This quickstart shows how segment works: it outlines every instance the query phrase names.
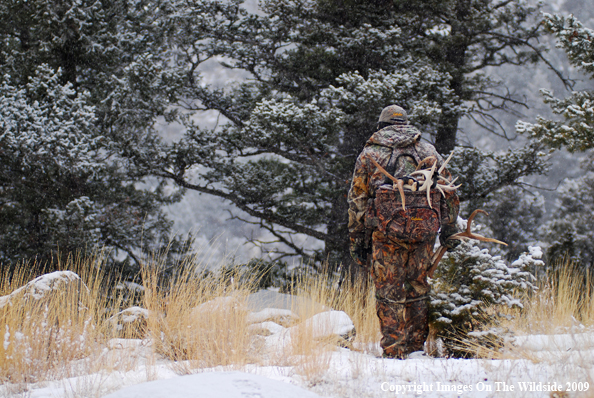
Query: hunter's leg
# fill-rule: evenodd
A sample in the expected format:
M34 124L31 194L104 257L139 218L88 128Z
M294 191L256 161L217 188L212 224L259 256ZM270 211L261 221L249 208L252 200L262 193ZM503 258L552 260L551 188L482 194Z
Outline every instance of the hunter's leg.
M376 231L373 236L373 264L371 272L376 289L376 305L382 336L380 343L385 356L403 358L406 342L405 323L405 303L406 295L403 287L406 275L404 267L408 257L408 251L389 240Z
M430 291L430 287L427 281L427 271L430 266L430 260L432 256L432 250L433 242L424 242L419 244L411 251L406 268L407 272L406 279L405 288L407 299L405 314L406 353L417 351L422 351L429 332L428 319L428 301L427 297Z

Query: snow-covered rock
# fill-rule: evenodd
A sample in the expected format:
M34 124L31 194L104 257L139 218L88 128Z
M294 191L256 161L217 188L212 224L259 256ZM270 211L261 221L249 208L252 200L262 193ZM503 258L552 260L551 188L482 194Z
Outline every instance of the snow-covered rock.
M234 296L227 296L223 297L217 297L207 302L201 304L195 307L191 310L193 315L197 315L211 312L215 311L238 310L245 310L245 305L244 301L240 297Z
M18 298L25 299L41 300L47 297L51 292L61 291L65 292L68 288L72 287L80 292L88 290L77 274L70 271L57 271L40 276L29 282L24 286L14 291L8 295L0 297L0 308L2 308Z
M133 306L123 310L111 317L110 320L120 335L128 337L141 338L145 336L147 324L147 320L149 316L149 310L137 306Z
M243 398L247 397L270 398L317 398L321 396L297 386L257 375L239 372L209 372L199 374L176 377L171 379L148 382L128 387L103 397L106 398L222 398Z
M355 332L355 328L353 323L349 316L344 311L327 311L315 315L304 322L304 326L307 328L311 328L313 334L312 338L319 339L329 337L333 335L339 336L347 339L353 336ZM294 327L290 329L295 330Z
M265 322L253 324L248 327L248 330L255 334L262 336L268 336L280 333L286 329L284 327L274 322L268 321Z
M294 325L300 318L290 310L285 309L273 308L266 308L262 310L257 312L253 312L248 315L247 320L250 324L266 322L267 321L271 321L275 323L286 327Z
M306 333L308 337L316 340L320 340L334 336L337 336L347 340L351 339L355 334L355 328L353 323L349 316L344 311L328 311L319 313L299 324L268 337L267 342L269 346L285 346L298 336Z
M292 311L301 317L306 313L321 312L331 310L326 306L314 301L307 297L284 294L269 290L261 290L249 295L247 301L248 308L252 311L257 312L267 308L272 308L283 309Z

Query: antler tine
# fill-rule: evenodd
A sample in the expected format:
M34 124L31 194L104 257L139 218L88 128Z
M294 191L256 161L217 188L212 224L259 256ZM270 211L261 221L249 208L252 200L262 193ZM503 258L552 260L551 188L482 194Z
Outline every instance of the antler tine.
M482 213L488 216L488 212L485 211L481 209L476 209L469 217L467 221L467 225L466 232L470 234L471 232L471 225L475 217L478 213Z
M488 215L488 213L481 209L476 209L468 218L466 231L452 235L449 239L462 239L464 238L473 239L485 242L491 242L501 244L507 246L507 243L492 238L488 238L481 235L472 233L471 230L471 225L474 218L479 212Z
M447 159L438 170L438 174L441 174L452 157L454 152L455 151L452 151Z
M433 176L437 165L437 161L435 161L431 169L431 173L429 175L428 181L426 181L426 184L430 184L426 186L427 196L427 201L429 205L430 208L432 208L431 197L430 199L431 186L433 182Z
M461 187L461 185L447 185L439 184L435 187L444 190L448 192L452 192Z
M433 160L433 164L434 166L437 162L437 158L435 156L431 155L432 156L429 156L420 161L415 170L416 171L420 170L422 166L423 166L431 160Z
M403 181L396 178L391 175L380 165L371 157L369 158L371 161L378 169L378 170L392 180L397 187L399 191L401 197L402 205L403 210L405 210L405 195L403 189L404 182Z
M380 165L371 157L369 157L369 158L374 165L374 166L378 168L378 170L393 181L394 183L398 183L398 179L389 174L384 168Z
M443 185L451 185L459 178L457 177L452 180L451 181L447 179L447 178L440 175L438 175L438 184L440 183Z
M398 190L399 191L402 203L402 209L405 210L406 210L405 203L405 196L403 188L404 182L401 180L397 180L397 183L396 183Z

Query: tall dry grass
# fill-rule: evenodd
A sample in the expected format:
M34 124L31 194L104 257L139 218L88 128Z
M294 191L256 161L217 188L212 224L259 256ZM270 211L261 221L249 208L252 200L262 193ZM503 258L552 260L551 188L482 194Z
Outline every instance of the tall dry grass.
M170 360L178 373L189 373L218 366L237 367L247 364L294 365L297 371L313 383L326 373L337 344L364 351L379 340L379 328L375 311L374 291L363 284L345 281L338 290L338 277L330 273L303 275L293 280L294 308L302 322L292 329L291 342L271 357L270 352L262 349L249 327L247 297L262 275L244 275L239 271L203 272L198 257L186 259L176 275L163 275L162 257L156 256L146 261L141 274L144 291L141 303L148 311L148 317L141 330L117 328L112 316L138 299L107 288L115 283L104 274L104 259L100 253L91 258L73 257L56 268L75 272L81 281L68 284L68 288L59 289L40 299L32 299L31 295L14 295L9 303L0 307L0 382L14 385L85 375L137 366L133 359L123 361L120 354L105 354L107 348L113 347L113 338L145 338L151 342L151 350L161 359ZM354 322L357 333L352 341L337 341L335 336L319 339L305 321L320 312L331 308L346 312ZM4 274L0 283L0 296L6 296L30 282L34 275L22 266L10 279Z
M199 272L196 266L196 259L190 259L181 267L183 271L164 282L159 270L163 268L155 261L142 269L143 284L145 288L144 305L149 310L148 327L148 336L153 342L157 353L173 361L183 361L176 366L179 372L188 373L200 368L235 365L242 365L250 360L251 337L247 322L247 297L256 280L257 276L240 275L239 271L221 272Z
M293 282L293 289L297 296L309 298L313 303L320 303L329 308L344 312L352 319L356 332L355 338L351 343L349 347L366 351L368 346L379 342L381 335L376 311L375 290L373 283L370 279L358 279L353 282L349 276L345 277L339 287L340 276L324 270L320 273L312 274L306 274L297 278ZM307 318L322 310L317 306L309 307L299 302L299 311L304 312L302 319Z
M73 272L81 278L75 280L73 274L69 274L73 279L64 278L59 289L44 294L43 289L24 288L32 278L31 268L21 267L12 276L6 272L2 277L0 295L5 296L12 293L10 300L4 299L0 311L0 329L2 340L0 347L0 382L19 383L29 383L52 378L70 377L76 371L68 365L99 352L103 343L112 333L107 308L118 304L116 299L107 301L105 291L105 276L102 270L103 256L99 253L89 260L74 256L56 268ZM93 364L87 363L87 367L92 370Z
M540 362L543 356L533 348L525 349L517 344L516 336L528 336L541 335L540 340L544 350L554 351L558 349L564 351L568 349L556 346L565 339L552 337L559 334L573 335L591 332L594 325L594 288L591 274L570 261L564 261L537 281L537 291L530 293L525 293L522 297L523 308L509 308L503 305L488 307L481 317L485 330L496 330L505 334L486 335L476 340L460 339L457 343L475 357L500 359L507 358L513 359L520 358ZM584 334L579 339L589 347L574 346L578 350L594 346L594 338ZM525 338L520 337L520 341L525 341Z
M375 291L372 283L368 280L359 280L352 282L348 276L340 283L340 276L324 269L319 273L308 273L299 276L292 281L292 290L296 296L294 310L302 321L298 326L289 346L289 353L294 359L293 363L297 372L306 378L310 384L315 384L322 380L329 369L332 355L338 345L365 352L372 352L375 345L381 337L375 306ZM329 329L331 325L323 325L304 322L308 319L321 312L330 309L345 312L353 322L356 332L355 337L348 341L339 339L335 336L329 336L325 338L315 338L316 329Z
M588 327L594 326L594 296L592 275L589 271L585 271L570 261L565 261L553 270L548 272L545 277L538 281L538 290L534 293L523 297L524 309L509 312L507 319L502 322L504 326L518 334L550 334L561 333L581 325Z

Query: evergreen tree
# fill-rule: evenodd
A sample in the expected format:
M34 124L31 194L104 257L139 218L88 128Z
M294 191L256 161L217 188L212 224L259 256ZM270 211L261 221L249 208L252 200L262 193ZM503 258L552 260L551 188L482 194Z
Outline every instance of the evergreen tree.
M451 17L451 30L445 29L441 14L436 11L423 23L426 10L417 2L410 6L394 2L287 0L261 2L262 15L249 15L237 8L237 17L217 30L208 31L218 46L204 49L204 41L192 41L191 36L178 35L180 54L186 53L189 79L182 95L187 110L216 110L229 121L214 129L198 128L189 117L186 122L187 134L157 162L168 166L154 169L156 175L174 180L180 186L226 199L257 220L288 249L277 252L278 257L297 254L308 258L330 258L332 262L349 263L346 209L346 197L355 161L365 142L373 132L381 109L389 103L399 103L409 111L412 123L428 134L427 139L439 138L442 152L453 149L451 133L456 132L459 117L472 114L487 116L490 109L500 108L512 100L510 95L485 91L494 83L479 73L482 68L508 63L520 64L533 60L524 49L534 52L531 40L538 36L539 30L525 27L525 22L534 9L510 2L465 2L478 10L467 14L454 12L456 1L437 8ZM464 171L463 198L485 197L495 189L514 183L520 176L544 171L545 163L539 145L530 145L523 149L500 155L486 154L471 148L458 148L453 169ZM226 65L249 72L253 79L225 88L208 87L194 74L200 63L213 53L226 55ZM306 252L299 240L305 235L325 242L325 253ZM459 48L462 52L455 62L449 59ZM467 159L472 159L475 170L467 171ZM499 167L491 167L492 158L500 161ZM438 55L440 47L447 48L447 54Z
M594 226L591 222L594 180L591 170L584 176L574 180L566 180L559 188L559 198L551 221L546 224L541 231L543 239L548 243L548 262L553 263L567 256L587 267L591 267L594 260L594 253L591 247ZM515 130L539 140L548 146L555 149L564 148L571 152L584 151L594 147L594 90L573 91L567 98L561 99L554 97L553 93L547 90L541 90L545 102L550 105L553 113L560 116L560 120L553 120L538 116L536 123L518 122ZM565 51L571 64L590 77L594 79L594 31L585 27L573 16L565 17L557 15L544 14L543 25L557 37L557 46Z
M488 317L491 325L497 322L491 307L504 306L511 308L524 308L520 298L526 293L532 293L536 290L534 273L544 264L540 259L542 252L540 247L531 247L516 260L510 264L499 257L489 254L488 249L480 249L469 240L461 244L452 252L445 255L436 271L435 278L432 282L432 289L430 306L432 327L445 346L447 352L439 354L448 354L460 357L464 357L475 354L468 349L473 344L467 344L469 340L478 340L478 344L489 344L489 341L481 341L482 337L490 334L499 337L496 330L485 331L480 329Z
M556 121L538 117L536 123L518 122L516 127L517 131L541 140L550 147L557 149L562 147L571 152L588 150L594 146L594 90L573 91L569 97L562 99L555 98L552 92L545 90L541 90L545 103L549 104L554 114L561 115L563 120ZM557 37L557 46L565 51L571 64L594 79L594 31L585 27L573 16L565 17L555 15L545 14L543 22L547 29Z
M482 208L489 213L487 224L494 238L506 242L508 246L498 246L504 252L507 262L519 257L523 252L527 252L529 246L535 246L539 240L538 228L545 212L544 197L537 192L529 193L519 187L507 187L489 196Z
M461 118L467 116L473 119L477 124L494 133L505 135L505 131L491 111L499 109L509 111L520 106L526 106L505 86L505 82L486 75L487 68L505 65L527 65L543 59L566 84L563 76L543 57L543 50L537 40L543 32L542 27L533 21L538 9L524 1L490 0L442 0L420 1L386 0L370 2L355 0L336 1L321 1L323 12L339 24L356 24L363 14L363 20L380 25L397 26L401 32L399 42L407 55L430 60L437 70L450 76L448 86L454 94L457 107L443 107L434 136L434 143L439 153L449 154L457 144L458 126ZM468 108L459 107L465 104Z
M580 265L585 269L591 269L594 265L594 250L592 243L594 236L594 221L592 217L594 210L594 173L590 171L585 176L575 179L566 179L558 188L559 195L553 211L554 218L541 227L540 231L542 239L547 243L547 255L548 263L553 266L565 260L571 260Z
M173 117L168 108L175 99L172 94L180 79L170 61L168 32L172 19L168 1L91 0L10 0L0 3L0 114L0 261L11 266L22 260L37 258L41 262L76 251L91 251L97 246L112 249L112 258L137 269L141 247L153 249L168 241L171 224L160 209L162 204L170 203L179 196L176 189L165 195L166 184L162 183L152 188L140 188L147 173L130 159L130 147L141 148L148 152L158 149L160 140L153 126L158 117ZM180 241L173 243L172 254L179 250Z

